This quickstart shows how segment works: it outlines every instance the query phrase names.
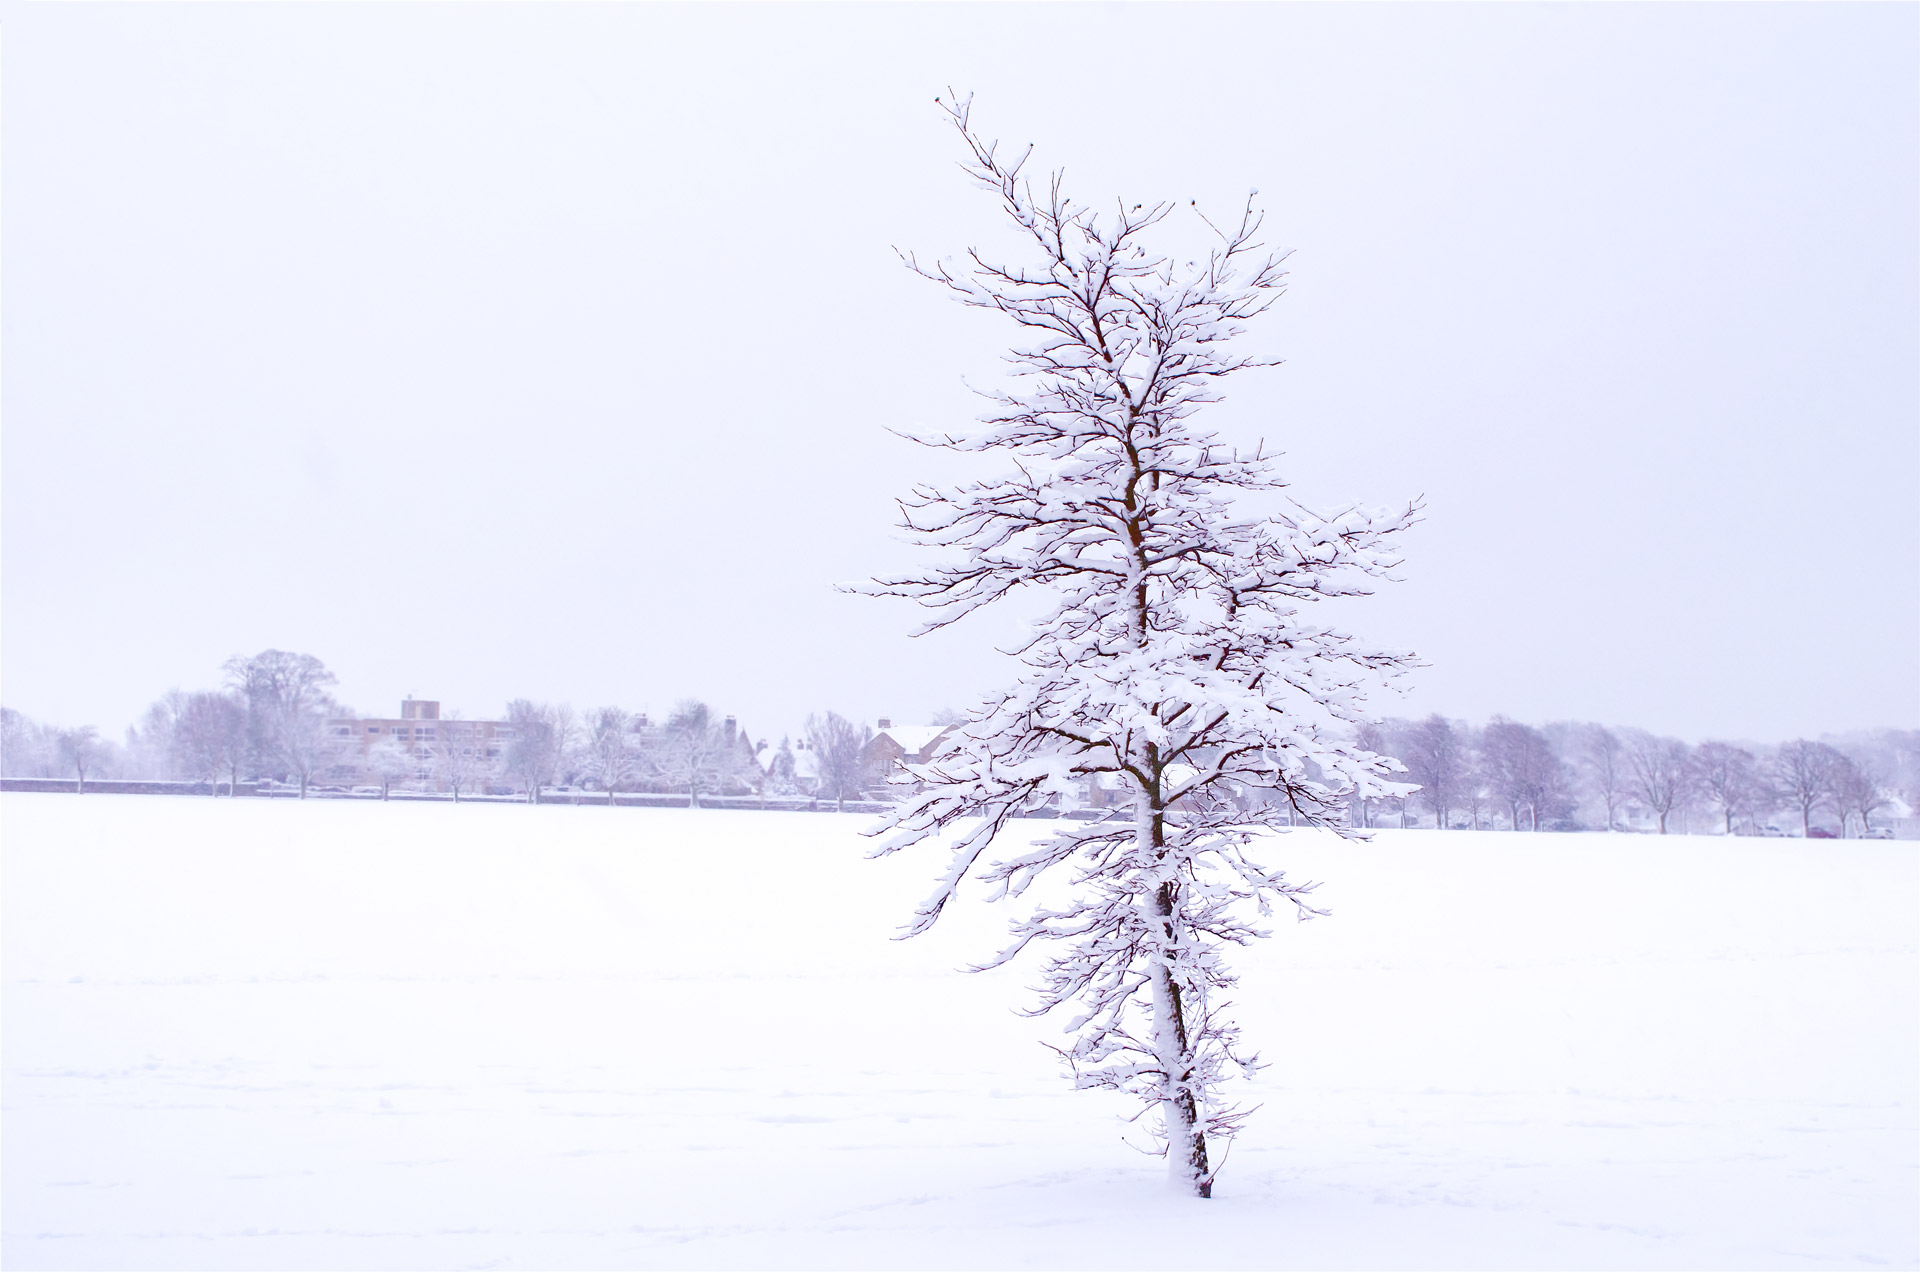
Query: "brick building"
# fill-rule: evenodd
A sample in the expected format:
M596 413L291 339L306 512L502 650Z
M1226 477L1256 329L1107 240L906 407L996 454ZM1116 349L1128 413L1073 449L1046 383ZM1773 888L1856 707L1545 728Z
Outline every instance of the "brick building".
M415 761L414 781L440 786L434 775L434 756L444 747L460 748L463 755L473 761L469 768L483 773L496 767L513 730L507 721L442 719L438 700L404 699L400 716L388 718L337 718L328 720L329 731L341 742L346 753L329 773L329 780L362 783L379 781L368 760L372 747L386 740L400 744Z

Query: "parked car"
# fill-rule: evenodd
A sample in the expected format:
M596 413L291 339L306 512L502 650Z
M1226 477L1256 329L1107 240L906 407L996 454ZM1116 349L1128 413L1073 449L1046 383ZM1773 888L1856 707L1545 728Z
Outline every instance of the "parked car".
M1787 832L1776 825L1769 824L1761 828L1759 834L1763 837L1788 837Z
M1862 838L1877 840L1891 840L1895 838L1894 830L1887 827L1879 827L1875 828L1868 828Z
M1811 827L1806 832L1806 838L1813 839L1834 839L1839 837L1834 831L1821 827Z

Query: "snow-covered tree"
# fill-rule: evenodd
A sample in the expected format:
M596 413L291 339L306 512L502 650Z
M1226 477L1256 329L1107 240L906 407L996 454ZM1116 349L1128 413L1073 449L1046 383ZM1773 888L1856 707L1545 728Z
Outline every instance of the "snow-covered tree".
M1349 822L1364 829L1371 829L1380 810L1381 800L1376 796L1357 790L1350 796L1349 809ZM1380 754L1391 754L1379 723L1365 722L1356 730L1356 743L1368 751ZM960 723L964 721L962 717L948 723Z
M295 780L304 799L311 781L335 760L339 748L326 723L327 715L341 711L327 691L337 679L316 656L270 649L251 657L235 656L223 664L231 685L247 705L252 752L257 762Z
M976 433L917 438L928 445L1001 460L1005 474L943 489L924 485L900 502L905 531L947 558L923 573L880 580L866 590L914 599L931 608L925 633L1030 588L1051 601L1021 650L1018 683L974 708L937 757L902 773L923 788L888 816L880 856L953 832L948 868L903 935L927 931L969 875L984 880L995 900L1021 896L1041 875L1063 866L1068 897L1014 918L1010 943L984 965L1001 966L1034 942L1057 942L1043 970L1035 1014L1074 1002L1071 1045L1060 1051L1079 1086L1131 1092L1152 1112L1177 1184L1208 1197L1217 1165L1208 1141L1235 1133L1246 1114L1223 1099L1222 1083L1256 1059L1241 1050L1220 994L1235 981L1223 953L1257 938L1275 903L1314 915L1306 885L1263 863L1261 850L1290 819L1351 836L1343 814L1353 793L1388 790L1392 762L1355 746L1367 687L1407 666L1406 655L1373 648L1302 613L1315 600L1364 594L1395 564L1389 543L1415 510L1312 512L1289 502L1260 448L1244 453L1191 422L1228 376L1269 362L1230 351L1229 342L1280 294L1280 259L1259 249L1260 214L1251 203L1221 231L1193 216L1211 245L1170 255L1147 240L1177 229L1171 204L1121 205L1104 215L1069 200L1058 174L1036 194L1021 169L971 128L966 102L946 106L967 147L969 175L995 195L1024 243L1025 259L1001 262L975 250L962 263L908 264L970 305L1004 316L1020 329L1011 388L986 394L993 406ZM1063 823L1037 844L1023 833L999 861L985 857L1012 818L1088 780L1119 780L1131 797L1108 821Z
M507 721L510 731L502 759L502 767L507 777L524 791L528 802L537 804L542 787L555 783L562 764L566 740L561 732L564 722L555 707L526 700L513 700L507 706Z
M653 766L671 790L686 792L689 808L699 808L700 795L722 793L730 782L740 779L745 765L751 763L750 749L743 755L739 735L731 720L716 720L707 704L691 699L677 703L659 736L651 756Z
M816 797L835 799L837 811L843 811L847 798L861 798L873 776L867 755L872 739L871 729L864 725L858 726L829 710L822 716L809 715L806 722L807 748L814 754L818 784L815 791Z
M454 802L458 802L462 791L484 786L498 766L498 756L490 755L483 727L463 720L457 711L442 718L438 728L437 745L432 749L431 770L436 780L450 791Z
M386 736L373 744L367 752L367 765L379 780L382 801L387 799L394 784L415 777L420 763L398 737Z
M612 805L618 788L636 776L638 761L632 745L631 718L625 710L617 707L604 707L588 714L586 753L589 771L607 792L608 804Z
M786 797L797 794L798 788L796 760L789 737L783 735L778 748L765 764L766 782L764 789L777 797Z

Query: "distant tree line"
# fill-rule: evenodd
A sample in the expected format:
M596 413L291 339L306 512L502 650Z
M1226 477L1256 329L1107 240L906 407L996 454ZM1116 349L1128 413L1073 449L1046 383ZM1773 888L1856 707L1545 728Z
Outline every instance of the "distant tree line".
M1400 760L1419 789L1406 797L1358 802L1352 814L1362 825L1427 825L1443 828L1527 830L1643 830L1659 833L1692 831L1734 834L1865 835L1889 815L1920 809L1920 730L1874 730L1825 741L1798 739L1771 746L1711 740L1695 746L1638 729L1573 723L1532 726L1497 717L1480 727L1434 715L1419 721L1391 720L1363 732L1362 745Z
M0 708L0 773L8 777L72 779L82 792L89 777L204 782L214 796L254 781L285 783L304 797L313 786L373 782L384 796L394 789L429 787L454 795L511 789L532 803L554 789L603 791L611 802L620 791L683 794L691 808L716 795L846 800L863 798L879 777L867 760L872 733L831 711L810 717L798 742L783 736L776 747L750 741L734 720L695 700L681 701L662 722L613 705L578 714L571 706L516 699L507 705L503 726L485 730L455 714L433 722L433 740L410 747L387 735L369 745L339 722L361 715L332 696L337 677L314 655L270 650L227 660L221 688L190 692L173 689L156 700L117 745L92 727L64 728L40 723L10 708Z
M517 699L507 705L504 726L484 745L476 724L454 714L437 722L433 741L410 748L390 737L366 747L337 723L360 715L332 696L337 677L313 654L268 650L227 660L219 689L163 693L117 744L90 726L59 728L0 707L0 775L86 782L106 777L204 782L213 795L257 781L282 782L304 796L313 786L371 782L381 791L425 787L460 796L507 789L534 803L553 790L684 795L690 808L713 796L846 801L871 798L886 782L873 759L873 731L829 710L808 717L800 738L752 742L733 720L692 699L681 702L661 721L613 705L579 713L567 705ZM1920 730L1882 730L1767 746L1714 740L1694 746L1637 729L1564 722L1537 727L1497 717L1480 727L1434 714L1421 721L1391 720L1361 730L1360 746L1397 759L1418 789L1402 797L1355 800L1348 817L1358 825L1561 831L1614 830L1859 836L1895 815L1920 812Z

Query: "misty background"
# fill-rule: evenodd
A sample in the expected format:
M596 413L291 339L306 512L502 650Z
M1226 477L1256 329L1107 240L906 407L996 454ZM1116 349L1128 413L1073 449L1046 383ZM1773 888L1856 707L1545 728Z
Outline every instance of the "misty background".
M270 647L313 651L338 674L341 699L384 712L410 693L487 717L514 696L656 709L697 695L776 736L818 708L917 721L1007 680L1014 615L912 642L913 609L832 590L909 559L891 536L892 496L957 470L885 431L965 427L1012 331L906 274L893 247L935 257L1001 241L991 198L969 188L932 96L974 90L977 121L1089 201L1175 199L1226 212L1257 186L1273 244L1294 249L1291 292L1245 342L1287 365L1239 380L1211 420L1234 440L1268 439L1307 503L1428 501L1399 584L1344 618L1365 636L1413 648L1430 664L1383 714L1606 720L1684 736L1768 739L1920 722L1920 257L1920 12L1909 6L1404 6L496 7L15 6L4 42L4 464L0 471L0 692L10 708L118 733L164 688L215 686L228 656Z

